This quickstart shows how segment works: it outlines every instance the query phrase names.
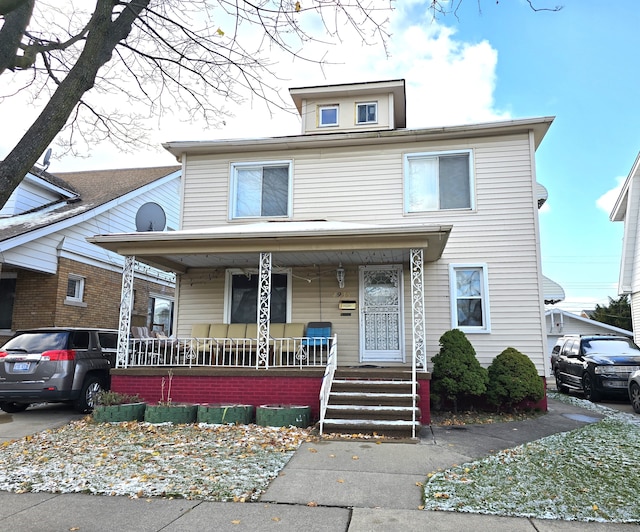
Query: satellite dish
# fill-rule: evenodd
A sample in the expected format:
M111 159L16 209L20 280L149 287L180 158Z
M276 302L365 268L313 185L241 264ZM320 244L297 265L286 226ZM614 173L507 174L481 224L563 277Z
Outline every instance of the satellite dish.
M166 224L166 216L164 211L161 206L153 202L149 202L142 205L138 210L136 214L136 228L138 232L157 231L163 231Z
M46 152L43 160L43 164L44 170L47 170L50 164L50 160L52 152L52 148L48 148Z

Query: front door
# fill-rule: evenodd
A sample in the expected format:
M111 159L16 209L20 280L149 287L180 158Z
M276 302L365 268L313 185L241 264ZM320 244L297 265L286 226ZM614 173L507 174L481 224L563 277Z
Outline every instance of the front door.
M402 307L402 265L381 265L379 266L360 266L360 361L365 363L380 362L404 362L403 318Z

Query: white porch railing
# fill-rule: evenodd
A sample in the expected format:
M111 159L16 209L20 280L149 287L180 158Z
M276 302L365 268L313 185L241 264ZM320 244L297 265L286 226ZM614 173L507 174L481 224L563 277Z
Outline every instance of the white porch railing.
M337 336L332 337L269 338L268 363L260 363L258 354L258 338L155 338L131 339L126 359L126 364L117 367L228 367L265 369L270 367L301 368L324 367L331 353L337 349Z
M321 387L320 394L319 430L321 436L323 433L323 428L327 407L337 365L337 336L334 336L329 353L326 368Z

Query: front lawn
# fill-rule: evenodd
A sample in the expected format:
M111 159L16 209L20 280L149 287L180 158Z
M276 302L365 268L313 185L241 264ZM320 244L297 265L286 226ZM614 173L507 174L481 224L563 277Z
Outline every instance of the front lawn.
M640 491L640 471L637 458L640 454L640 416L622 413L576 398L550 393L550 397L556 400L569 402L605 415L603 420L573 431L554 435L511 449L502 451L485 459L430 474L424 487L425 509L556 519L588 521L640 522L640 506L637 498Z

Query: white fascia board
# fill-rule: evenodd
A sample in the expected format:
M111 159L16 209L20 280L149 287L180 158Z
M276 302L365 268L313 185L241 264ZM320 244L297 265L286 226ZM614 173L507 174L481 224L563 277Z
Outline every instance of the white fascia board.
M176 178L179 178L182 172L178 170L168 175L158 179L153 182L98 206L87 210L82 210L83 205L78 208L81 212L79 214L66 217L63 220L49 224L33 231L29 231L0 243L0 252L5 251L59 231L80 223L91 219L119 205L146 193ZM72 212L74 210L65 212L65 216Z

